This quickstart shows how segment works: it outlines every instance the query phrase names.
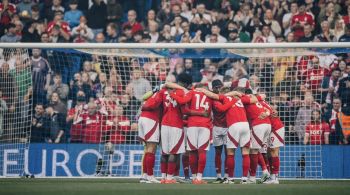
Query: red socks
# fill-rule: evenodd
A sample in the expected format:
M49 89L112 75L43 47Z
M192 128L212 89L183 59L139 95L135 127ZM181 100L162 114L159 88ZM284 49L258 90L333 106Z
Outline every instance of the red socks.
M193 174L197 174L198 170L198 156L197 151L191 151L189 157L189 161L192 175Z
M221 152L215 152L215 166L216 172L217 174L221 174L221 164L222 166L221 157Z
M227 173L228 171L228 176L231 178L233 178L234 174L235 162L234 155L228 155L227 158L226 162L226 166L228 170Z
M142 160L142 170L144 174L147 173L147 163L148 153L145 153Z
M183 170L185 178L189 178L189 163L190 165L189 160L189 155L183 155L182 158L182 162Z
M250 167L250 158L248 154L244 154L246 155L242 155L242 161L243 175L241 176L246 177L248 176L248 174Z
M174 175L176 170L176 162L168 162L168 166L167 169L168 167L167 171L167 175Z
M153 176L154 172L153 169L154 171L155 158L155 154L153 153L146 153L146 158L147 174L149 176Z
M206 165L206 152L205 150L201 150L199 151L198 152L198 173L203 173Z
M256 154L250 154L250 176L256 177L254 176L256 176L256 172L258 164L258 156L260 155Z
M280 161L279 157L272 157L272 164L271 168L272 170L272 174L278 174L279 172L280 165Z
M258 154L258 163L260 167L261 165L262 170L267 170L267 168L264 158L263 154L259 153Z
M168 165L167 161L163 161L165 162L161 161L160 165L161 171L161 173L167 173Z

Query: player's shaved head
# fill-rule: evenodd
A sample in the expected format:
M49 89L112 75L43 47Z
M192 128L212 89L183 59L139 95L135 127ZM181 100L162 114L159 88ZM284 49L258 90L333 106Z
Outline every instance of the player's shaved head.
M182 73L177 76L177 80L178 84L184 87L188 88L192 83L192 76L188 74L184 73Z

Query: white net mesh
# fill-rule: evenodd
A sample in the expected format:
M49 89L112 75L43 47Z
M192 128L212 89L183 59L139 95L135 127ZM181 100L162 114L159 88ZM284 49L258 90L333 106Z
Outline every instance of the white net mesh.
M97 175L128 176L140 175L142 171L142 147L137 136L137 116L142 100L143 94L166 81L175 82L176 76L182 72L191 74L194 82L209 83L209 88L212 80L219 79L228 85L242 78L248 78L253 91L266 94L268 100L277 110L286 127L285 142L286 146L281 149L281 177L295 178L299 177L318 178L322 177L322 146L311 141L316 133L325 133L313 128L309 134L311 138L304 144L305 131L311 124L312 109L320 110L322 117L326 106L331 103L336 94L322 89L322 81L330 76L331 72L344 53L343 51L329 53L313 49L297 49L240 49L224 50L212 49L159 49L155 50L139 49L79 49L60 49L30 50L30 59L27 50L11 49L4 49L0 64L3 75L0 79L2 98L7 105L7 109L0 112L1 136L2 150L11 149L11 156L3 152L0 159L6 159L10 163L11 158L23 159L24 151L28 145L29 139L34 142L98 144L98 150L102 156L92 166L96 166ZM7 175L11 172L18 175L23 168L23 164L9 165L0 169L0 175ZM214 158L208 158L206 169L211 177L215 176ZM156 157L155 175L160 176L159 156ZM32 136L29 138L30 122L32 121ZM6 70L6 61L9 65L9 70ZM41 105L51 108L45 110ZM29 94L33 88L33 95ZM40 126L41 122L46 125ZM0 167L5 163L1 162Z

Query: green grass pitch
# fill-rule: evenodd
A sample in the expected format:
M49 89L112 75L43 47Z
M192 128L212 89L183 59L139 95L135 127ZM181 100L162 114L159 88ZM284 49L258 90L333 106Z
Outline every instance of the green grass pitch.
M192 185L193 184L139 184L138 180L132 179L44 179L36 178L34 179L0 179L0 195L22 194L29 195L68 195L72 194L77 195L106 195L111 194L116 195L123 194L132 195L136 194L149 195L169 195L167 194L182 195L194 194L203 195L276 195L308 195L312 194L319 195L341 195L350 194L350 181L329 181L324 180L320 181L302 180L295 181L289 180L280 181L281 185L265 185L261 184L249 185L232 184L234 185L222 184Z

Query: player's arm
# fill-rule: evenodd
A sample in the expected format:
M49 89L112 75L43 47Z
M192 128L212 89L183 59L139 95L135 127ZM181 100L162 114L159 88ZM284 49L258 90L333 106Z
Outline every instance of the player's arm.
M163 87L170 89L178 89L182 90L187 91L187 89L175 83L170 82L166 82Z
M199 92L202 92L203 93L208 97L214 100L219 100L219 95L209 91L209 90L202 88L196 88L195 90Z
M252 95L243 95L241 98L242 103L245 105L250 104L254 104L258 102L258 100L256 96Z
M197 116L201 116L206 117L210 116L210 113L206 111L200 111L194 110L189 108L189 107L187 103L186 105L181 107L182 113L186 115Z
M192 97L192 91L188 92L186 95L182 96L182 94L180 95L173 92L170 93L170 97L175 100L175 101L181 105L183 105L191 101Z
M231 97L241 97L244 95L241 93L236 91L232 91L227 93L224 95Z
M215 101L213 104L214 108L218 111L221 112L225 112L234 105L236 101L235 100L231 101L227 101L226 103L221 103L224 102L225 96L223 95L218 96L220 97L220 101Z
M141 110L144 111L153 110L159 108L160 104L161 106L162 101L162 97L163 91L160 91L154 94L148 99L147 100L142 106Z

